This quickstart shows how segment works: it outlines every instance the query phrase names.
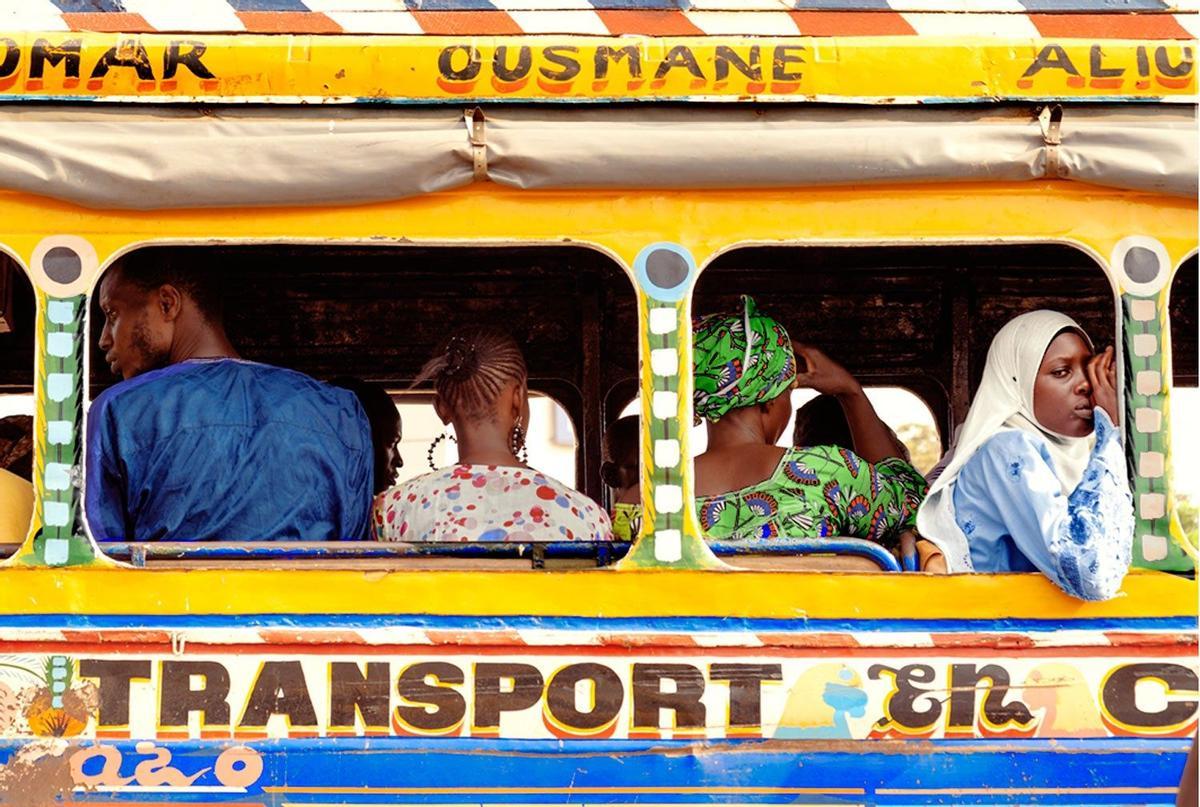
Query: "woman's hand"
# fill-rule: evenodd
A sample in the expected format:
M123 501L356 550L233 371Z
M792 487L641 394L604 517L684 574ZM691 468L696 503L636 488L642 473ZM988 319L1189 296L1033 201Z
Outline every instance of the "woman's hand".
M1092 357L1086 366L1086 374L1092 389L1092 399L1095 406L1103 409L1114 425L1119 424L1118 413L1118 403L1115 358L1114 348L1110 346L1103 351Z
M818 392L839 397L863 393L861 385L845 368L816 348L808 345L795 345L795 352L798 360L797 385L814 389Z

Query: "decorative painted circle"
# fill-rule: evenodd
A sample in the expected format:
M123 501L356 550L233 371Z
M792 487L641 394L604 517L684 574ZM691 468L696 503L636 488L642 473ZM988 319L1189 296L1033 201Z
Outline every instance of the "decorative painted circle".
M634 263L635 276L644 291L650 298L664 302L677 302L685 296L696 274L696 265L689 251L680 245L667 242L662 242L646 246L638 255Z
M91 243L84 238L68 235L55 235L43 239L34 249L31 262L31 270L35 283L53 296L66 297L85 293L98 268L97 253Z
M44 257L42 263L46 275L57 283L66 284L73 283L82 276L82 261L78 253L66 246L57 246L49 250Z
M1123 291L1138 296L1154 296L1163 289L1170 277L1170 260L1166 249L1158 240L1145 236L1129 236L1118 242L1112 254L1111 265L1118 278Z

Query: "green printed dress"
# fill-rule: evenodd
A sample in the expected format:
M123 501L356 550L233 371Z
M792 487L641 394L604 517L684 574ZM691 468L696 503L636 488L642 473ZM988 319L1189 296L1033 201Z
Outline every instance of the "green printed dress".
M895 457L872 464L846 450L831 445L788 449L771 476L762 482L730 493L697 498L697 510L703 532L713 542L766 542L782 538L856 537L875 541L890 549L897 545L899 532L915 528L916 512L928 488L925 479L914 467ZM637 520L627 517L614 524L614 538L630 541L637 534L631 529L628 536L622 534L624 525L634 525Z

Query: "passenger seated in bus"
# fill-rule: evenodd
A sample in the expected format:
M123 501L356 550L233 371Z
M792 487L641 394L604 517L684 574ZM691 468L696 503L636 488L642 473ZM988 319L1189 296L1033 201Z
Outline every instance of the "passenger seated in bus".
M368 423L354 395L291 370L241 360L225 334L218 291L211 275L199 266L145 252L132 254L104 276L98 292L104 323L99 345L110 368L125 380L99 395L89 410L85 512L95 539L102 541L306 540L361 539L368 532L371 500L372 458Z
M331 379L330 384L353 392L365 412L370 428L374 458L373 497L394 485L399 469L403 467L403 460L398 449L402 434L401 416L394 402L383 385L348 376Z
M1077 323L1059 312L1041 310L1020 315L1000 329L990 347L982 381L961 430L953 456L931 491L918 516L920 534L943 546L951 571L1041 571L1067 593L1080 599L1101 600L1117 595L1130 563L1134 516L1118 417L1114 354L1111 347L1094 356L1091 342Z
M458 450L458 463L439 470L434 463L434 449L444 435L431 444L428 456L432 471L391 488L376 498L374 514L376 534L380 540L412 542L508 541L521 542L596 541L612 539L609 517L596 502L530 467L523 456L529 413L526 364L519 347L510 335L491 328L471 328L451 337L424 366L413 386L432 380L435 391L433 407L444 424L453 424Z
M702 528L711 541L768 541L780 537L798 538L844 536L870 539L894 548L900 532L913 526L917 508L926 490L923 477L901 458L889 429L878 417L859 383L845 369L813 347L793 346L785 329L775 320L758 312L752 299L744 297L742 312L705 317L696 324L694 336L695 413L708 421L708 448L695 459L697 506ZM857 453L830 445L785 449L776 445L791 416L790 391L799 384L836 397L845 412ZM804 363L797 373L797 356Z
M625 416L615 421L605 432L602 443L601 478L611 490L613 507L612 514L612 528L614 540L631 541L640 533L641 514L639 481L639 418L635 416Z
M23 542L29 527L34 505L34 491L31 481L0 467L0 544L14 544Z
M796 410L792 444L798 448L820 445L829 445L854 450L854 442L844 409L836 397L826 394L821 394L811 399ZM907 462L911 462L911 456L908 448L899 438L893 429L885 423L896 455Z

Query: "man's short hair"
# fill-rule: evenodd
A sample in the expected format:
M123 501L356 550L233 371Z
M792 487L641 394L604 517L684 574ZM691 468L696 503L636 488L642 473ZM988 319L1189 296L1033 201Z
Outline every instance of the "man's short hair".
M218 282L218 273L213 267L210 255L206 258L201 249L181 249L149 248L136 251L122 258L115 266L123 280L131 283L146 292L152 292L164 285L172 285L192 299L203 316L210 322L221 323L223 316L223 305Z

